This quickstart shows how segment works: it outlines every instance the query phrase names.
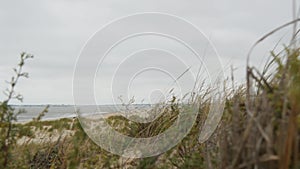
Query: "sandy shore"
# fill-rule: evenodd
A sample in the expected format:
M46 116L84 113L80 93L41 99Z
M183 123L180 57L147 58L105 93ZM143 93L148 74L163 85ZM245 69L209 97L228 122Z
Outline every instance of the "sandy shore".
M78 117L73 117L69 118L62 118L65 119L69 119L69 123L68 121L69 128L57 129L50 129L53 127L50 125L43 125L41 129L35 126L30 126L30 130L34 133L34 138L30 137L24 136L18 139L17 142L18 145L29 144L29 143L42 144L56 141L60 138L71 137L75 134L75 130L73 129L74 125L75 122ZM95 121L99 120L100 118L104 119L108 118L112 116L121 115L118 113L104 113L106 114L101 114L86 116L84 116L85 119L89 119ZM51 120L46 119L39 121L42 122L40 123L52 121L52 122L60 120L61 119L49 119ZM25 122L16 122L16 124L20 124L25 125L33 121L27 121Z

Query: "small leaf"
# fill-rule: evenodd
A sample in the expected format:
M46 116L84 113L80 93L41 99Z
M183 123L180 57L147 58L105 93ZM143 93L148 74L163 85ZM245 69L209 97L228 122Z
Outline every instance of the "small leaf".
M29 74L26 72L24 72L19 75L22 76L26 78L29 78Z

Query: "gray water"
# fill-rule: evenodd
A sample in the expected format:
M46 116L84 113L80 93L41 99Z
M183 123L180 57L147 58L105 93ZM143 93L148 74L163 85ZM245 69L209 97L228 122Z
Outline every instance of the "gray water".
M48 107L48 112L43 116L42 120L52 120L64 118L70 118L75 117L79 114L84 116L85 115L99 114L108 113L114 113L119 111L120 107L124 107L125 106L117 105L102 105L98 106L92 105L77 106L71 105L50 105L49 109ZM23 109L25 113L20 114L17 118L18 122L26 122L30 121L34 118L35 118L44 110L46 106L44 105L14 105L15 112L17 112ZM140 109L142 108L149 107L149 105L144 104L146 105L132 105L131 108L136 108Z

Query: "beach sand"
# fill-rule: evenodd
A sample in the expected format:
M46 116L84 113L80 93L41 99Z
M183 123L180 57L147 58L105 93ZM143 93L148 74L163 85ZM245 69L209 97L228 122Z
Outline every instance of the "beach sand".
M30 126L30 130L34 133L34 137L30 137L24 136L18 139L17 142L18 145L28 144L32 143L37 144L43 144L48 143L55 142L60 138L71 137L75 134L74 125L75 122L78 117L73 117L71 118L65 118L69 126L68 128L58 129L50 129L53 127L50 125L43 125L41 129L41 127L34 126ZM112 116L121 115L118 113L104 113L106 114L99 115L95 115L85 116L84 119L90 120L94 122L96 122L100 120L100 119L104 119L108 118ZM60 119L56 119L54 120L41 120L40 123L47 122L52 122L62 120ZM33 121L28 121L30 122L16 122L16 124L20 124L25 125ZM64 124L65 121L60 122Z

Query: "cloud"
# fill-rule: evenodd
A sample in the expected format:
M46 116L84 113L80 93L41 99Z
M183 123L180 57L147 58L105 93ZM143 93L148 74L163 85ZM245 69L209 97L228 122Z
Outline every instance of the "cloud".
M23 91L25 98L25 103L59 103L72 104L72 77L76 59L87 40L99 29L114 19L131 14L141 12L161 12L168 13L179 16L186 19L198 27L211 38L222 58L223 63L228 64L234 64L234 66L239 68L236 73L239 77L243 77L246 55L254 41L270 30L290 20L291 20L291 2L276 0L267 0L263 1L257 0L252 1L228 0L224 1L210 0L192 0L188 2L177 0L169 0L161 1L157 0L147 1L133 0L123 1L109 0L111 1L81 0L48 0L42 1L32 0L24 1L11 0L0 2L0 71L0 83L2 84L11 74L11 67L17 62L17 58L20 52L25 51L35 54L36 58L28 64L26 71L30 71L31 79L22 82L18 90ZM272 38L256 52L257 56L264 54L269 47L276 43L283 33ZM253 63L260 62L261 57L253 58ZM0 91L6 87L0 85ZM170 45L171 48L176 47L176 45ZM107 71L111 68L107 65ZM119 56L120 52L114 55ZM147 20L142 23L146 24ZM4 98L2 94L0 98Z

